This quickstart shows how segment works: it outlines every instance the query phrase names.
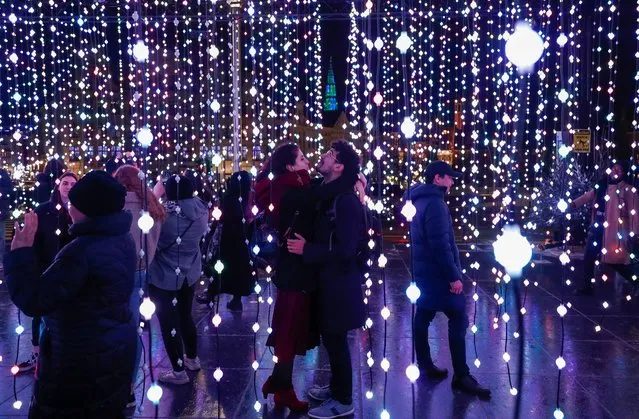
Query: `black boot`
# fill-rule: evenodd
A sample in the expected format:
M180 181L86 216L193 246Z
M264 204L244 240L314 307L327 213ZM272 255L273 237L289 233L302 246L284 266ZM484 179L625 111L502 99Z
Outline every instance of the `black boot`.
M469 374L462 377L454 376L452 382L452 388L466 393L475 395L483 399L489 399L491 395L491 391L489 389L482 387L472 375Z
M243 309L241 298L240 296L234 296L232 300L231 301L227 303L227 308L231 311L242 311Z
M432 380L442 380L448 377L448 370L444 368L440 368L433 364L425 368L420 368L420 375L427 377Z

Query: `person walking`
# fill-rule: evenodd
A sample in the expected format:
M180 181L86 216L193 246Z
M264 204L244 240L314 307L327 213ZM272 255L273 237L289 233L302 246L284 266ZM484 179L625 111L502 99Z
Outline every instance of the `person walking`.
M588 230L586 246L584 254L583 282L581 287L576 290L575 295L590 296L594 295L595 268L598 258L604 264L610 266L620 273L626 280L630 280L632 276L630 255L639 238L637 235L630 236L630 232L636 232L639 225L639 200L633 186L626 182L627 169L620 163L615 163L610 168L607 176L600 180L594 189L587 192L570 203L570 208L574 210L588 204L592 206L591 224Z
M440 380L448 377L448 370L436 366L432 360L429 343L429 327L438 312L444 312L449 320L449 343L454 372L452 387L459 390L485 398L490 397L490 390L482 387L470 373L466 360L465 334L469 323L466 311L466 302L462 282L463 276L450 213L444 198L454 183L454 179L462 176L460 172L455 172L446 162L436 161L429 164L426 169L426 184L415 184L405 196L411 200L417 211L410 226L412 254L412 271L421 295L416 304L414 340L417 362L423 375L433 380Z
M92 171L76 183L69 192L69 214L73 222L69 233L74 239L59 251L52 263L44 273L40 272L37 255L34 248L38 226L38 216L31 212L26 215L23 229L16 224L16 232L9 252L5 256L5 277L10 296L15 305L28 316L42 316L45 325L40 340L40 352L29 415L31 419L49 418L108 419L125 417L122 412L130 392L131 371L133 367L137 335L131 320L129 304L136 264L135 244L130 232L131 215L123 210L127 191L114 179L103 171Z
M39 205L35 210L38 220L38 224L33 249L38 262L38 270L40 274L44 273L51 264L60 250L72 240L69 229L73 223L68 211L69 193L78 180L77 176L71 172L66 172L57 179L50 200ZM40 339L42 320L40 316L33 316L32 321L32 353L26 360L18 364L19 373L30 371L36 367L38 359L40 346Z
M152 191L146 186L145 177L140 178L141 171L136 167L129 165L123 165L117 169L113 176L127 190L124 210L130 212L132 216L130 231L136 245L136 254L138 259L135 277L135 284L130 300L130 307L132 314L132 321L137 330L140 326L140 313L139 308L143 294L147 288L147 269L152 262L157 248L162 225L167 219L166 211ZM136 360L132 374L131 395L126 407L134 407L136 403L133 391L139 368L142 351L141 337L137 343ZM149 223L148 216L152 221L152 226L147 230L142 230L141 225L146 229Z
M312 241L307 241L305 237L296 232L287 241L287 249L291 254L302 255L305 262L318 272L317 286L319 326L322 342L328 354L331 370L330 385L313 387L308 393L311 398L323 402L320 406L309 410L308 416L312 418L335 418L349 415L354 412L352 396L352 363L348 342L348 332L363 326L366 312L361 287L363 276L358 264L358 250L365 233L364 209L357 195L353 191L359 174L359 158L354 149L345 141L336 141L320 159L317 169L322 176L324 184L335 183L337 189L318 203L318 213Z
M173 369L160 375L159 381L172 384L187 384L190 380L185 370L196 371L201 369L200 361L197 355L197 334L191 311L193 302L195 284L201 275L202 267L201 253L199 244L207 229L208 213L206 206L199 198L193 196L195 187L186 176L173 175L168 178L165 188L167 200L164 205L168 217L162 226L156 253L148 271L149 292L151 299L155 304L165 348Z

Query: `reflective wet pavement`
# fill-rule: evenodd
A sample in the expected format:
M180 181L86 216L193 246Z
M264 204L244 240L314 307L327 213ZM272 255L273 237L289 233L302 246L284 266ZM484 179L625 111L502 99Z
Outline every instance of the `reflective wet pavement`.
M562 321L556 311L562 292L573 305L564 319L564 358L566 362L559 390L561 408L567 417L610 418L634 418L639 403L639 298L626 301L629 288L623 279L612 277L598 291L596 297L571 297L574 286L562 287L563 270L556 264L539 264L525 274L531 283L525 294L523 384L520 389L522 418L551 418L556 407L558 371L554 363L561 350ZM260 304L259 327L256 340L252 329L259 308L255 297L245 298L243 313L231 313L225 309L226 296L220 302L222 321L217 339L211 320L212 314L206 306L196 306L194 315L197 324L202 371L189 374L193 382L182 386L163 385L164 393L158 409L158 417L237 418L261 418L306 417L276 410L271 399L259 412L255 412L256 393L270 373L273 364L271 352L264 345L267 336L269 286L263 282L264 303ZM451 391L450 378L439 383L431 383L421 377L414 387L415 418L513 418L517 398L511 395L507 367L503 359L506 329L494 297L497 292L489 253L476 254L482 266L477 275L479 279L476 346L481 365L476 369L472 332L467 334L468 360L473 375L493 391L492 400L484 401ZM387 306L391 311L386 334L386 356L390 363L386 388L386 408L392 418L412 418L413 394L404 370L411 363L411 306L404 292L411 279L407 263L408 251L391 245L387 252L386 287ZM379 418L383 407L385 378L380 363L384 346L384 323L379 311L384 306L382 287L375 278L369 305L374 324L370 332L356 331L350 338L354 369L355 418ZM23 405L19 411L14 408L13 379L9 371L16 358L18 316L8 297L6 287L0 285L0 353L2 357L0 377L0 417L26 417L33 379L31 374L20 375L16 381L16 391ZM314 383L327 384L329 376L328 360L324 350L315 350L296 361L294 381L298 394L306 398L305 391ZM519 341L512 336L518 329L511 282L504 303L509 314L507 350L511 356L510 367L512 383L517 384ZM450 369L446 318L440 313L431 328L431 345L436 364ZM154 376L170 367L160 339L157 323L152 322L152 351ZM20 360L30 353L30 319L22 316L25 331L20 344ZM145 397L141 410L135 413L135 417L155 417L155 407ZM475 312L472 283L465 284L471 322ZM371 347L375 364L372 369L372 400L365 396L371 385L370 369L367 365L367 353ZM137 384L137 399L142 400L143 386L151 381L147 372L146 377ZM219 386L212 375L218 365L224 374ZM259 364L254 383L254 350ZM602 321L604 300L610 304ZM495 316L500 318L497 329L492 328ZM580 267L577 261L575 275L579 277ZM597 324L603 326L600 332L594 331Z

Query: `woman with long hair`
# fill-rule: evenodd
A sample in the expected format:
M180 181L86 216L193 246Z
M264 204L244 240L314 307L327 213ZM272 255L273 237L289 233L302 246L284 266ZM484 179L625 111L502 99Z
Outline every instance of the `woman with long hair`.
M72 239L69 233L69 227L73 224L68 212L69 192L78 180L77 175L71 172L64 172L52 183L55 185L48 201L41 204L34 210L39 220L33 247L37 257L39 273L43 273L53 261L58 252ZM39 346L41 318L36 316L32 320L32 339L33 351L30 357L18 365L20 373L32 370L36 366L39 354ZM49 162L58 162L56 159Z
M195 284L200 277L202 269L200 241L208 229L208 211L203 201L194 196L194 186L187 176L172 175L167 180L165 188L167 201L163 203L168 217L162 226L156 253L150 266L148 279L150 297L155 304L165 348L173 369L160 375L159 380L166 383L177 384L187 384L190 380L184 369L196 371L201 368L197 350L197 334L191 311L193 301Z
M56 181L67 170L67 166L62 159L57 159L51 158L46 164L43 172L36 175L36 187L35 189L36 201L40 204L50 201L54 189L56 185Z
M136 245L136 255L138 259L134 286L130 301L130 307L132 314L132 320L138 329L140 322L140 313L139 309L141 301L140 290L145 291L147 283L147 270L153 259L156 251L162 225L167 219L166 211L155 195L146 185L145 178L140 179L140 169L130 165L123 165L116 170L113 176L127 191L124 210L131 212L133 218L130 230ZM132 374L132 383L131 396L126 407L132 407L136 405L133 389L136 381L142 350L142 344L139 338L136 353L136 360ZM148 220L149 215L153 222L151 228L146 231L141 230L140 223L145 229L151 224ZM141 223L140 222L141 217L145 217Z

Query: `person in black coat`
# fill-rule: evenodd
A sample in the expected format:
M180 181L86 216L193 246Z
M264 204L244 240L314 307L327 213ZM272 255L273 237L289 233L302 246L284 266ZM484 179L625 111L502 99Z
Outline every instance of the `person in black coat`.
M225 266L220 275L220 284L212 283L213 293L217 293L217 287L221 287L218 292L233 295L232 300L227 303L227 308L232 311L243 311L241 297L250 295L254 290L256 278L254 270L250 263L250 253L246 240L251 237L251 230L247 214L247 210L251 193L252 178L251 174L245 171L240 171L233 174L228 182L222 203L222 215L220 220L223 224L220 242L220 259Z
M5 256L6 280L11 299L28 316L42 316L46 326L40 340L40 355L29 414L29 418L123 418L122 411L129 397L131 373L134 364L137 339L136 327L131 320L129 301L132 292L137 261L134 241L130 234L131 214L123 211L127 191L117 181L103 171L93 171L77 182L70 192L69 212L73 222L70 230L74 239L59 252L51 265L44 273L40 274L33 246L37 229L37 217L33 212L26 215L23 229L17 228L10 252Z
M411 200L416 209L416 214L411 222L412 270L416 284L421 292L416 304L414 341L418 365L423 374L434 380L445 379L449 372L445 369L439 368L433 363L428 342L428 328L438 311L444 312L449 320L449 344L454 369L453 388L483 397L490 397L490 391L480 386L474 377L470 375L466 360L465 335L468 324L468 318L466 312L466 302L462 283L463 275L458 251L455 241L452 221L448 207L444 200L445 195L453 184L455 179L463 175L455 171L444 161L435 161L426 167L426 184L417 184L407 192L406 198Z
M67 209L70 191L77 181L77 176L71 172L66 172L60 176L49 201L41 204L34 210L39 220L33 248L38 262L38 271L41 275L50 265L59 251L72 240L69 231L72 221ZM41 324L41 319L38 315L32 318L32 339L33 351L29 358L17 365L20 373L32 370L36 366L39 353L39 343Z
M306 242L305 238L296 232L295 239L287 239L288 252L303 255L305 263L315 266L319 273L318 284L319 326L323 344L328 352L331 368L331 379L330 386L312 388L308 395L313 399L326 401L321 406L309 411L309 416L317 418L341 416L353 413L352 392L352 366L347 336L349 331L363 326L365 319L365 308L361 287L363 275L358 266L357 259L359 246L365 234L364 209L359 199L353 191L359 171L359 158L351 146L345 141L333 142L331 149L323 155L318 165L318 171L324 178L324 183L338 182L340 186L332 195L318 203L318 214L312 242Z
M50 159L47 163L43 172L36 175L36 189L35 187L36 200L38 204L44 203L50 200L53 191L56 185L55 180L59 178L66 170L67 166L62 159Z

